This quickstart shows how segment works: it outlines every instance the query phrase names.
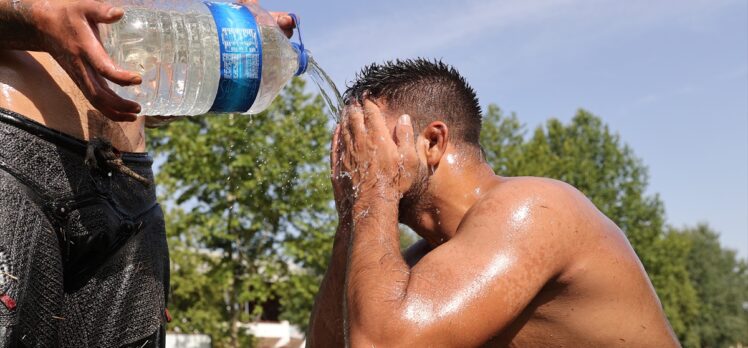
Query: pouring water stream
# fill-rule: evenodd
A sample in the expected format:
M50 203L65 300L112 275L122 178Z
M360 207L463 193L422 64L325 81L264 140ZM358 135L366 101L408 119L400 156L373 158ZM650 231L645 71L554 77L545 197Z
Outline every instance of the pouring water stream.
M335 84L329 76L317 63L310 55L308 66L307 73L318 88L335 122L339 122L340 114L342 110L342 106L344 105L343 99Z

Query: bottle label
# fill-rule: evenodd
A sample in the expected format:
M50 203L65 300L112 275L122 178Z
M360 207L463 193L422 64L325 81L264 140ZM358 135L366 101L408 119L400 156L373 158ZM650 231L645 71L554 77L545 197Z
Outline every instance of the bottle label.
M260 86L262 66L262 45L259 28L254 17L247 7L232 3L205 1L206 6L210 9L215 21L219 38L220 56L220 79L216 98L210 110L212 112L247 112L257 96Z

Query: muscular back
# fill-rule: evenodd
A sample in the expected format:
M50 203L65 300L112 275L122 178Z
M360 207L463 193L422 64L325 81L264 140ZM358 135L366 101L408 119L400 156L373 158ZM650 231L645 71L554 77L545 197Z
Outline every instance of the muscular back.
M0 50L0 107L14 111L46 126L83 140L101 137L108 139L121 151L141 152L145 149L142 117L133 122L114 122L105 117L90 104L76 85L62 68L47 53L10 50Z
M471 323L484 321L490 324L465 324L468 328L483 325L476 333L494 327L496 332L485 346L567 346L571 347L598 346L672 347L678 345L647 275L622 231L594 207L592 203L574 188L554 180L535 178L505 178L470 209L463 219L457 236L462 246L470 245L467 235L460 237L459 233L474 233L476 240L485 240L486 246L457 250L463 257L476 259L472 266L462 267L462 275L449 277L451 284L440 284L441 291L452 288L458 297L465 290L459 290L489 273L492 278L486 281L494 286L484 286L475 290L473 296L493 297L481 302L483 309L471 309L468 303L459 319ZM414 274L423 261L435 264L445 262L456 263L454 254L429 252L413 268ZM482 259L499 259L507 255L510 260L501 271L492 273L480 267ZM516 307L516 314L500 318L491 314L512 311ZM501 321L507 320L506 324L491 325L490 320ZM428 260L436 256L453 260ZM476 221L478 225L491 228L471 228ZM501 236L478 236L484 233ZM428 250L419 245L413 249ZM433 251L449 245L450 241Z

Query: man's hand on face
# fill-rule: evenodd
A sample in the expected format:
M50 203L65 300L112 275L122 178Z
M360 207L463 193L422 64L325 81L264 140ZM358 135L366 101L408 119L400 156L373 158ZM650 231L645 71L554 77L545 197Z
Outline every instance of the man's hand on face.
M91 0L58 0L54 1L36 0L25 0L22 5L27 9L30 21L39 34L41 49L49 53L71 77L94 107L111 119L117 121L133 121L141 108L137 103L119 97L108 86L106 80L125 86L129 85L140 84L142 80L138 74L123 70L115 65L104 49L99 39L97 23L112 23L118 21L124 14L124 10L102 2Z
M409 115L402 115L398 120L393 134L387 127L384 116L378 106L370 100L365 100L362 105L349 106L346 110L342 123L338 126L333 144L332 164L333 168L333 185L335 189L336 203L355 208L357 203L361 202L366 206L378 201L391 203L397 205L404 192L411 186L418 163L412 124Z

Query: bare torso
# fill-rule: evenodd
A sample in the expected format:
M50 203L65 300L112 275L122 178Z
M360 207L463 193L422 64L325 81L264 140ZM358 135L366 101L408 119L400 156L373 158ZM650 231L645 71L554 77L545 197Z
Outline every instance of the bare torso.
M559 259L559 271L546 282L517 316L484 346L549 347L597 347L601 346L670 347L678 345L645 271L622 231L573 188L556 181L537 178L505 178L489 194L471 209L481 211L466 214L467 219L481 213L503 216L500 211L506 208L512 216L525 214L534 229L549 230L543 236L547 240L531 242L533 248L548 248L549 243L569 251ZM421 240L421 245L414 246L407 258L418 259L428 253ZM532 219L534 209L543 210L563 210L550 215L557 217ZM505 225L515 222L499 218L494 220L497 231L506 231ZM512 247L500 246L494 252L499 255ZM467 321L492 320L488 316L480 318L462 318ZM496 255L471 255L470 258L490 258ZM481 270L466 270L466 274L479 274ZM449 288L450 284L440 284L440 288ZM487 205L492 205L491 209L479 209ZM524 202L532 202L530 208ZM505 301L496 301L497 306Z
M46 53L8 50L0 50L0 107L13 111L53 129L83 140L89 140L97 137L109 140L119 151L134 152L145 151L144 120L141 116L135 122L114 122L105 117L93 107L63 69Z

